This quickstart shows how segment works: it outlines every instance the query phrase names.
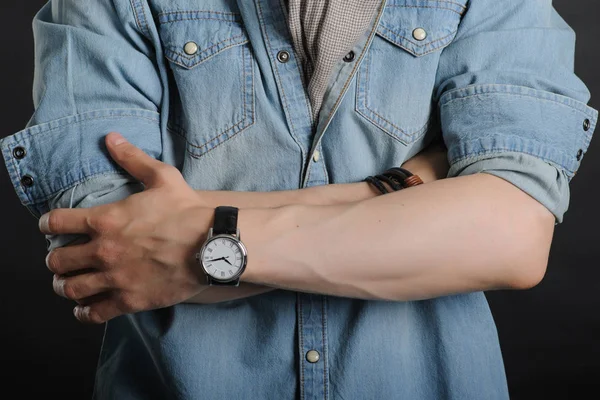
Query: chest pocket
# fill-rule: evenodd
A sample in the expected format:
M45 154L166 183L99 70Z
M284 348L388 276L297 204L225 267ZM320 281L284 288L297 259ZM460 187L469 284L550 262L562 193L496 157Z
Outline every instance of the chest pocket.
M431 122L433 107L432 98L439 59L442 49L451 43L455 36L465 7L466 0L446 1L416 0L388 0L379 23L376 34L359 70L357 78L356 112L395 139L405 144L409 144L419 139L427 130Z
M173 11L158 14L159 32L165 56L169 61L171 72L176 85L176 90L171 90L171 104L168 123L169 129L186 139L188 152L192 155L198 157L220 145L254 124L255 120L254 103L254 61L247 33L243 26L240 14L215 11Z

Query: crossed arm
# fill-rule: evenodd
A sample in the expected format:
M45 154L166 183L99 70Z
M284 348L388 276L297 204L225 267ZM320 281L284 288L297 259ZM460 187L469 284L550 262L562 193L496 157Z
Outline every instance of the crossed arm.
M297 190L264 193L244 192L232 197L230 192L198 192L201 197L209 195L214 206L227 203L242 208L241 226L242 238L250 248L251 260L239 288L210 287L186 302L214 303L248 297L279 288L344 296L395 300L427 298L459 292L508 288L521 289L535 286L544 276L554 225L554 216L538 202L508 182L489 174L481 174L445 179L448 170L445 149L436 145L417 155L402 165L422 177L424 185L381 196L366 183L336 184ZM277 212L263 213L260 209L277 208ZM269 249L261 254L259 249Z
M490 173L479 173L435 180L417 165L404 164L422 177L426 184L378 196L366 183L336 184L290 191L259 193L192 190L175 167L154 159L132 144L117 140L117 134L107 136L107 144L112 157L132 175L144 183L144 190L117 202L89 208L55 209L40 217L40 230L45 233L83 233L92 237L89 242L52 250L46 258L46 264L54 274L54 289L61 296L78 301L73 313L80 321L102 323L119 315L160 308L183 302L211 303L258 294L276 288L357 298L399 301L423 299L458 293L506 288L521 289L535 286L544 276L555 221L554 216L545 206L509 182ZM193 258L213 221L214 206L220 204L238 205L239 209L238 224L250 256L238 292L224 291L206 286Z

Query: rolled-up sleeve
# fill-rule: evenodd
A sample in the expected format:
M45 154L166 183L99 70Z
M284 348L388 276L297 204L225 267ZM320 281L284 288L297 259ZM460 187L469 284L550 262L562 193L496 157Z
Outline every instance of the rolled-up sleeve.
M561 223L569 204L569 183L577 171L588 149L598 119L598 111L588 106L590 94L586 86L574 73L575 33L554 9L550 0L519 1L473 0L464 15L454 41L442 52L437 77L438 89L434 96L438 102L443 137L447 147L450 166L448 177L484 172L496 175L512 183L546 206L555 215L555 224Z
M62 208L88 208L107 204L117 202L144 190L144 185L129 174L118 172L109 172L111 173L98 174L63 191L48 200L48 205L49 209ZM76 233L74 234L46 234L47 246L47 251L83 240L88 241L89 235Z
M0 147L10 179L21 203L36 217L49 210L53 198L97 175L117 176L125 171L110 157L104 143L104 135L116 130L152 157L160 159L162 151L160 121L160 111L163 88L160 72L156 64L154 49L148 37L149 21L136 17L142 14L142 1L97 0L93 1L67 0L50 0L35 14L32 24L34 37L35 63L33 89L34 112L24 129L0 140Z

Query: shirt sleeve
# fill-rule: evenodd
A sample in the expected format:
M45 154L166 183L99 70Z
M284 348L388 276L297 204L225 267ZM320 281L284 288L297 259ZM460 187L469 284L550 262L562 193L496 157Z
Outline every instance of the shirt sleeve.
M475 0L470 2L453 42L442 52L437 77L438 90L433 96L438 103L443 137L447 147L450 166L448 177L484 172L498 176L512 183L546 206L555 215L555 224L561 223L569 203L569 185L588 149L598 119L598 111L588 106L590 94L586 86L574 73L575 33L554 9L550 0L523 1L519 0Z
M144 185L136 179L130 175L118 172L109 172L111 173L98 174L82 182L76 184L72 187L62 191L48 200L48 205L49 209L62 208L88 208L116 202L122 200L131 195L140 192L144 190ZM77 241L84 242L89 239L88 235L82 234L46 234L47 248L48 251L73 243Z
M125 172L110 156L104 142L105 135L115 130L153 157L159 159L162 153L160 122L160 109L163 92L163 84L157 64L148 21L142 17L148 14L146 1L97 0L93 1L67 0L50 0L35 15L32 22L35 56L33 91L34 112L24 129L0 140L0 147L11 182L20 201L37 218L51 208L51 200L79 184L99 175L116 177Z

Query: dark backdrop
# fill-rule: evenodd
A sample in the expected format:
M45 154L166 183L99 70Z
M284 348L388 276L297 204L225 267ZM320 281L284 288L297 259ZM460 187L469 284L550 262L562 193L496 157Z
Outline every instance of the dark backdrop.
M563 223L556 227L547 274L541 284L528 291L488 292L488 297L500 336L512 399L561 399L600 398L600 296L598 292L600 276L600 246L597 230L600 224L598 177L600 170L600 139L592 140L589 152L571 185L571 202ZM72 303L56 296L52 290L52 274L45 268L46 243L37 226L36 221L20 203L1 164L0 169L0 196L3 224L0 246L2 257L0 280L0 328L1 389L3 393L18 393L17 398L31 398L35 395L58 395L62 400L91 398L94 372L104 327L80 325L71 314ZM0 88L2 108L2 136L7 136L22 129L32 114L33 45L31 18L46 1L38 0L3 0L0 4L0 15L5 16L0 28L0 41L4 54L0 69ZM600 57L598 53L600 34L600 0L554 0L555 7L577 33L576 71L595 96L589 105L600 109Z

